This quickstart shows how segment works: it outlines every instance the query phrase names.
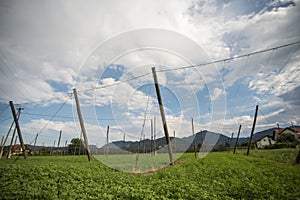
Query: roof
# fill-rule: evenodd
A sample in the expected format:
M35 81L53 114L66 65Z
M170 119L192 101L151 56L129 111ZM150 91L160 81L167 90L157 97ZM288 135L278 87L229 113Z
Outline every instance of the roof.
M300 128L286 127L288 128L285 128L278 133L279 134L280 134L286 130L290 130L294 132L295 133L299 133L300 132Z
M257 142L261 140L266 137L273 139L273 137L269 135L266 135L256 140L255 142Z
M19 144L14 145L12 146L12 150L20 150L21 149L21 145ZM27 145L24 145L26 150L28 150L29 149Z

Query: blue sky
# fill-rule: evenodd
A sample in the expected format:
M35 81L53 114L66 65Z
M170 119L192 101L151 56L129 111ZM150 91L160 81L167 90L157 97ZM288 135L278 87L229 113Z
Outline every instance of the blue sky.
M195 118L195 126L197 131L205 129L229 135L237 132L239 124L243 125L241 136L246 138L250 133L255 107L259 104L259 110L256 131L274 127L279 123L282 127L300 123L299 110L300 71L299 62L300 56L298 44L232 60L192 68L180 69L185 66L207 63L300 41L300 12L299 1L229 1L151 1L78 1L67 2L1 1L0 9L0 137L6 134L12 119L8 101L12 100L19 107L23 108L20 122L26 144L34 141L35 134L39 133L38 144L52 145L62 129L62 143L80 135L80 129L73 98L70 94L73 88L77 88L90 144L104 145L107 125L111 127L110 141L122 140L125 133L127 140L139 140L144 117L146 116L145 135L150 138L150 120L157 117L157 137L163 136L151 67L156 67L170 131L176 130L178 138L191 135L191 118ZM59 110L57 114L50 122L49 120Z

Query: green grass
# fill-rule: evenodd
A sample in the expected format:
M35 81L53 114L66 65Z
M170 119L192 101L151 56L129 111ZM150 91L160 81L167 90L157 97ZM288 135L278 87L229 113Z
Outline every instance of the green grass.
M30 157L26 161L22 157L16 161L3 159L0 162L0 199L300 199L300 166L294 166L276 162L265 158L248 157L240 154L234 155L231 153L211 153L203 159L194 159L192 154L185 154L176 162L174 166L170 166L152 174L131 174L114 170L104 165L95 158L90 164L85 157L81 156L75 157L70 156L62 157Z
M295 148L283 148L285 149L280 149L262 150L257 149L255 150L251 150L249 155L253 157L255 157L267 159L272 160L278 162L289 164L293 164L295 161L299 150ZM246 154L246 150L240 150L239 149L238 154Z
M94 156L97 160L101 161L104 164L112 168L120 171L131 172L142 172L154 170L164 168L162 167L168 166L170 162L168 154L158 154L154 156L155 155L149 154L140 154L139 153L138 158L136 154L116 154L114 155L107 155L109 156L102 155L98 155ZM176 160L183 154L173 154L173 159Z

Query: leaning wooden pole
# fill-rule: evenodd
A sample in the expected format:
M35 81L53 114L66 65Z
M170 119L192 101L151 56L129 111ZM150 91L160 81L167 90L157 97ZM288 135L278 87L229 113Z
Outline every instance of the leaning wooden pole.
M77 92L75 87L73 90L73 92L76 104L77 112L80 123L81 128L83 135L85 144L88 157L89 162L90 161L92 160L91 155L91 154L88 143L88 138L87 138L85 126L83 120L81 111L79 101L77 96Z
M197 158L196 151L196 139L194 129L194 121L192 117L192 133L194 138L193 142L194 150L194 157Z
M18 134L18 135L20 142L21 147L23 151L24 160L25 159L27 159L27 154L24 143L21 131L19 124L17 115L15 109L14 105L12 101L9 101L9 102L11 109L12 113L16 126Z
M14 144L14 140L16 131L16 127L15 126L13 133L10 144L9 149L6 156L7 158L11 158L12 154L12 148ZM17 117L19 121L20 114L21 112L21 108L18 108Z
M14 139L16 131L16 127L15 126L13 133L10 144L6 157L9 158L11 158L12 154L12 151Z
M13 121L9 129L9 130L6 135L4 139L4 141L2 137L2 139L3 141L1 146L0 154L0 158L1 160L2 156L4 150L5 144L8 138L10 132L14 124L14 121Z
M254 133L256 122L258 110L258 105L256 105L256 109L254 119L252 128L250 138L248 143L247 156L249 155L251 146L252 144L252 138Z
M155 156L156 154L156 118L154 115L153 124L153 150Z
M233 153L235 154L236 153L236 149L237 147L240 134L241 128L242 125L240 124L237 137L234 149Z
M169 135L167 124L165 116L165 114L162 100L159 86L156 73L155 67L152 67L152 71L154 79L155 85L157 96L159 106L162 120L163 124L164 132L165 132L166 142L168 147L168 151L169 155L170 165L172 165L174 164L172 150Z
M62 131L61 129L60 131L58 140L57 151L57 156L59 153L59 148L61 139Z
M109 126L107 126L106 140L106 152L105 153L107 157L109 153Z

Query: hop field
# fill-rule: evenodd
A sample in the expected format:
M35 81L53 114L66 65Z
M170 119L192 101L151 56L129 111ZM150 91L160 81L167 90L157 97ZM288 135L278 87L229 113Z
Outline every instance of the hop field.
M21 157L18 159L14 158L10 160L2 159L0 162L0 186L1 190L0 195L0 199L300 199L300 166L294 166L285 161L281 163L277 161L271 160L274 154L283 155L293 155L297 153L292 150L285 150L281 151L265 151L266 156L264 158L263 153L253 153L256 157L247 157L241 153L234 155L231 153L211 153L203 159L194 159L193 154L185 154L177 160L174 166L169 166L156 172L149 174L135 174L122 172L109 168L94 158L91 163L87 162L87 158L83 156L75 156L41 157L43 156L29 157L27 161ZM287 156L283 156L285 160Z

